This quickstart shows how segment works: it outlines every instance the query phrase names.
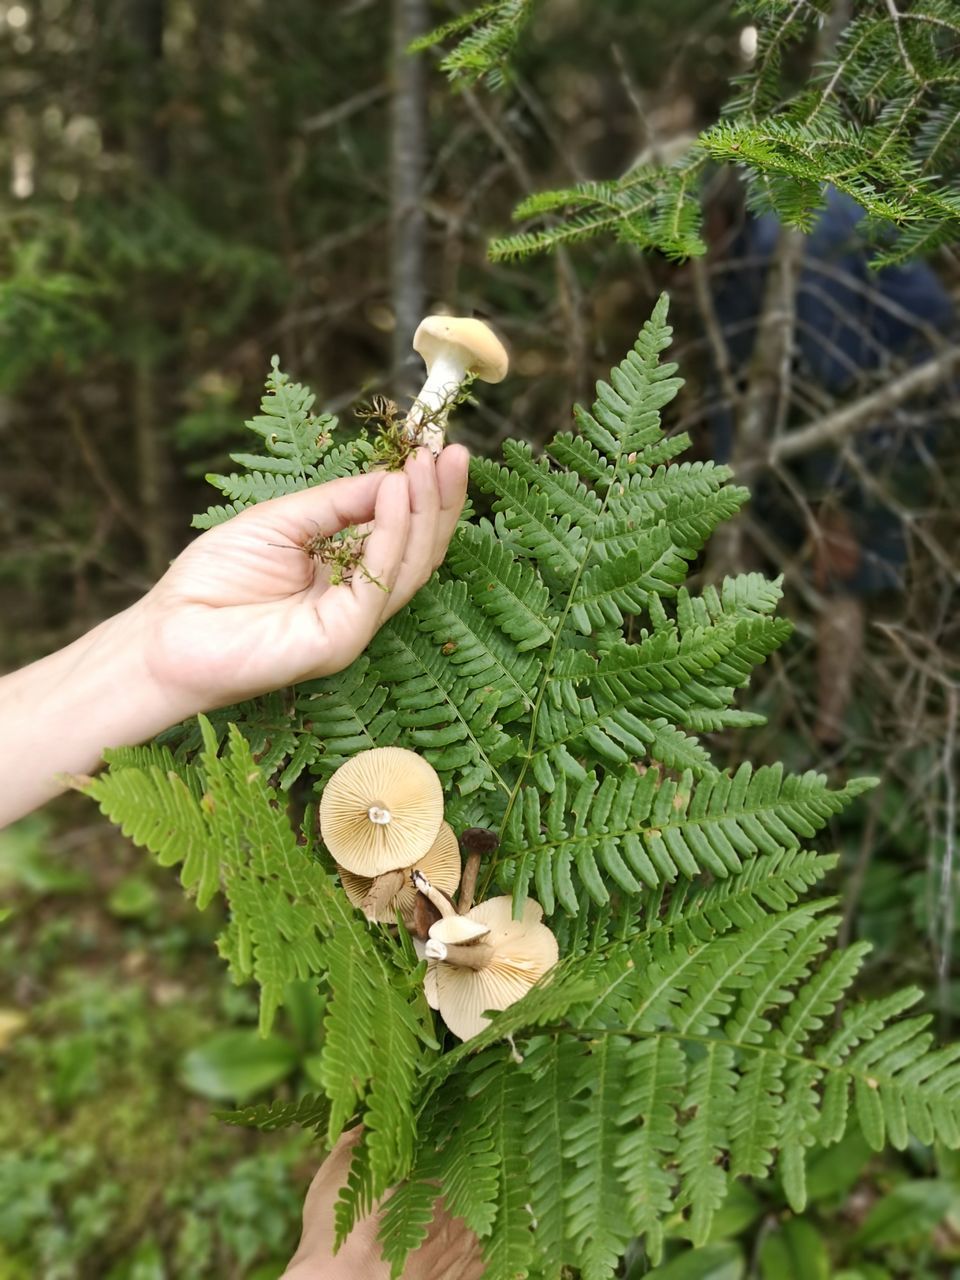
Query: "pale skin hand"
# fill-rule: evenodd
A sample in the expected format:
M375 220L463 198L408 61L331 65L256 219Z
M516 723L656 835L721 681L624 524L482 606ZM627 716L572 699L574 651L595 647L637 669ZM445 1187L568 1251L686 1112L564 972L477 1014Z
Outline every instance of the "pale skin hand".
M156 630L145 656L155 681L196 706L223 705L305 679L341 671L362 652L380 625L407 603L442 560L465 498L467 454L461 446L446 448L435 466L427 449L418 450L401 474L368 473L259 505L207 533L186 549L150 594ZM349 526L365 526L372 520L361 562L347 583L331 587L328 573L297 548L311 535L333 533Z
M44 803L62 788L57 775L89 772L98 765L103 747L138 744L185 717L303 680L340 671L362 652L380 625L409 600L443 558L466 495L467 452L451 445L434 465L426 449L416 451L402 474L372 473L336 481L256 506L195 539L144 599L58 652L0 681L0 827ZM297 545L319 532L327 535L350 525L369 526L361 564L349 582L335 587Z
M358 1223L338 1254L334 1255L334 1207L341 1187L346 1182L352 1151L362 1132L357 1127L341 1138L319 1170L310 1187L304 1207L302 1240L282 1280L390 1280L390 1267L382 1260L376 1238L379 1227L379 1204L372 1214ZM462 1220L454 1218L438 1206L425 1241L409 1258L403 1270L403 1280L480 1280L484 1273L482 1258L476 1238Z

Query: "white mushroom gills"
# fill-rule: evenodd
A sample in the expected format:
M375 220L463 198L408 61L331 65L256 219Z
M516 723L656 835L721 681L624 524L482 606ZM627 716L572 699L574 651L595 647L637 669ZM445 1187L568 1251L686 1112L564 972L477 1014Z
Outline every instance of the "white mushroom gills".
M428 1004L439 1012L447 1027L463 1041L477 1035L489 1023L488 1011L504 1010L517 1001L558 962L558 945L552 932L542 922L542 909L533 899L525 899L521 918L513 918L513 896L505 895L477 904L467 916L440 919L431 926L425 952L428 964L423 983Z

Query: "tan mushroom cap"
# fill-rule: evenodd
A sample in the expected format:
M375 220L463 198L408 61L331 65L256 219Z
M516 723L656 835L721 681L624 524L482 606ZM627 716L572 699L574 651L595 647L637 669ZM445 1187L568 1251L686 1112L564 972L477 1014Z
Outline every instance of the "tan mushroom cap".
M414 868L386 872L375 878L359 876L339 867L341 883L350 902L364 911L368 919L386 923L394 923L399 915L408 925L412 920L414 908L419 895L411 880L411 869L419 870L436 887L451 896L460 882L461 861L458 841L450 825L443 821L436 841Z
M425 980L425 993L429 1004L439 1011L446 1025L463 1041L481 1032L490 1020L483 1015L486 1010L504 1010L517 1001L558 961L558 947L554 935L542 922L542 907L531 899L526 899L522 919L512 919L512 897L502 896L479 903L466 916L491 931L474 945L493 947L493 956L485 967L477 969L445 961L429 960Z
M353 757L334 773L324 788L319 810L321 835L335 861L349 873L373 879L387 871L411 867L431 849L438 835L443 816L443 799L440 779L426 760L408 749L390 747L369 749Z
M425 318L418 327L413 338L413 349L423 358L429 372L435 357L439 352L452 346L459 348L466 354L465 364L468 371L474 373L480 380L496 384L505 378L509 367L509 358L505 346L487 324L477 319L442 315L433 315Z

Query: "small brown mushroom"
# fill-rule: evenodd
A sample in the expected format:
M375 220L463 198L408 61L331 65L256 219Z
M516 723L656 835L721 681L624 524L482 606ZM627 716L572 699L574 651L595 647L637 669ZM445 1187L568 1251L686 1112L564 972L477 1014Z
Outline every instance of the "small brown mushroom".
M424 857L436 841L443 817L443 797L440 779L428 762L415 753L398 747L368 749L353 757L332 775L322 794L319 811L321 836L335 861L349 873L371 879L389 871L407 869Z
M385 923L394 923L399 915L409 927L412 922L415 905L422 895L418 894L409 871L405 869L386 871L373 878L359 876L340 867L341 882L348 898L353 905L359 907L369 919ZM427 878L443 894L453 894L459 882L461 866L459 846L452 828L444 822L433 845L413 869Z
M425 950L428 966L425 978L425 994L431 1007L438 1009L445 1023L462 1041L474 1037L488 1024L487 1010L503 1010L519 1000L558 960L558 947L554 935L542 922L542 907L530 898L525 901L522 919L514 920L510 895L483 901L464 916L446 915L433 926Z

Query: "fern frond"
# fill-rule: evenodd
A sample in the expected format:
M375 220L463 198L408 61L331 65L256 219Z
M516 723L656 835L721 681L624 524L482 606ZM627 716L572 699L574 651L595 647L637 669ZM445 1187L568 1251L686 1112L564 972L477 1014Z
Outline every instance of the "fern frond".
M448 563L459 577L472 585L474 603L515 643L518 653L551 644L557 620L551 613L549 592L537 575L503 545L488 522L481 520L477 526L467 525L458 530L448 553Z
M193 528L207 529L228 519L250 505L354 473L372 451L363 439L334 446L332 437L338 422L329 414L313 414L314 396L307 387L293 382L280 370L278 357L274 356L259 414L246 422L247 428L262 438L267 452L262 455L239 453L229 455L232 461L245 468L245 474L208 475L206 480L229 499L227 506L215 506L193 518Z
M541 663L535 658L518 652L473 604L472 595L466 583L449 581L435 586L431 584L421 589L414 602L413 609L421 631L432 636L451 666L472 690L486 693L494 688L502 694L496 717L503 724L531 712L542 668Z
M400 733L396 711L390 705L387 691L371 668L370 658L361 657L342 673L300 685L297 705L319 750L314 762L318 772L327 777L356 752L378 746L394 745Z
M565 1108L563 1153L569 1170L564 1189L566 1228L585 1280L598 1280L613 1274L632 1234L631 1225L621 1212L616 1159L621 1136L628 1039L605 1035L577 1064L577 1072L566 1084L569 1103Z
M508 786L497 768L517 752L516 740L504 732L496 716L505 695L501 689L483 686L475 688L444 656L435 642L425 645L411 617L401 615L379 633L371 649L382 678L389 682L399 725L405 730L403 742L420 751L444 779L455 775L460 792L465 795L481 787Z
M296 1125L300 1127L312 1129L318 1135L326 1133L331 1105L325 1095L310 1093L293 1102L276 1101L240 1108L215 1112L216 1117L227 1124L258 1129L266 1133Z
M652 1262L656 1265L663 1254L663 1223L672 1210L675 1196L675 1177L673 1170L678 1144L675 1117L683 1101L687 1071L687 1061L679 1045L667 1038L632 1042L627 1051L623 1104L628 1113L640 1117L640 1123L627 1129L619 1141L616 1164L623 1181L630 1224L636 1234L643 1237Z
M532 853L537 890L547 912L557 903L575 914L580 899L573 882L578 879L595 900L603 904L609 896L597 866L629 892L707 873L724 879L743 870L743 860L757 854L775 856L798 848L869 784L859 780L832 792L821 775L784 776L779 766L754 770L746 763L734 775L708 774L696 781L688 770L676 781L661 777L657 770L608 772L601 783L595 774L587 775L572 797L560 783L548 798L542 814L539 792L531 788L524 791L524 802L516 806L504 832L504 852L516 856Z

